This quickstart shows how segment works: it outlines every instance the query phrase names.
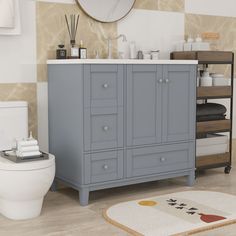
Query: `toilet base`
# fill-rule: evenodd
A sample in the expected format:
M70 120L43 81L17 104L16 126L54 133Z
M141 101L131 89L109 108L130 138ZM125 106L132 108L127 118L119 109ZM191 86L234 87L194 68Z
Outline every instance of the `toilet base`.
M43 198L38 199L29 201L11 201L3 199L0 199L0 213L6 217L13 220L24 220L34 218L40 215L42 207L43 202Z

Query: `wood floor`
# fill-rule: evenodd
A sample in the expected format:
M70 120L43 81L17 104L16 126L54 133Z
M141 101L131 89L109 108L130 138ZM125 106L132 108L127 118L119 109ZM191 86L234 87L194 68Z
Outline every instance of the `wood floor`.
M224 175L223 168L210 170L200 174L196 180L196 184L191 188L186 186L186 182L185 178L182 178L166 180L111 189L93 192L90 195L90 204L86 207L80 207L78 200L78 192L74 190L67 188L60 189L58 192L49 192L45 199L41 216L35 219L26 221L12 221L7 219L0 215L0 236L124 236L129 234L111 225L104 220L102 216L102 211L109 206L119 202L149 197L178 191L193 190L204 190L217 191L236 195L236 158L230 175ZM236 235L236 232L228 232L227 235ZM201 234L201 236L207 236L210 234Z

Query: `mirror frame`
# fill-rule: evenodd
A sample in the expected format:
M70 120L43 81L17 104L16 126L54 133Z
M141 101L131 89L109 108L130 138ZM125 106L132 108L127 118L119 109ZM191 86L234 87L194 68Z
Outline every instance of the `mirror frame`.
M84 9L80 3L80 2L79 0L75 0L78 6L82 9L85 14L96 21L104 23L113 23L118 21L126 17L130 12L133 8L135 4L136 0L134 0L134 2L132 6L127 13L120 18L116 20L112 21L104 21L97 19L92 16Z

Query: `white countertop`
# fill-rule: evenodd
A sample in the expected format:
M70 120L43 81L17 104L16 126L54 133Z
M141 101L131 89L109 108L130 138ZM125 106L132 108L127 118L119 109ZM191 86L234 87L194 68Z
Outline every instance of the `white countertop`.
M128 59L62 59L58 60L54 59L56 60L47 60L47 64L198 64L198 61L196 60L148 60Z

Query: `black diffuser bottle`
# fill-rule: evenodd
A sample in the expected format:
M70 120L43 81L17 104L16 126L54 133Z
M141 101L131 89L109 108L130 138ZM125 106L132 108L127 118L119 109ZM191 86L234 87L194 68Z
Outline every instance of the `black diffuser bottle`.
M56 51L56 58L59 59L66 59L67 54L66 49L65 49L63 44L59 44L61 45L58 45L58 49Z

